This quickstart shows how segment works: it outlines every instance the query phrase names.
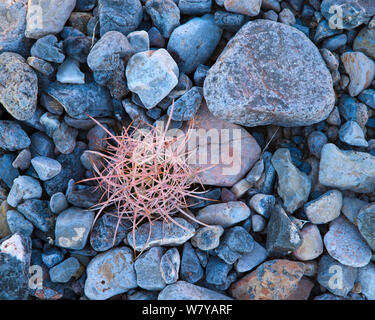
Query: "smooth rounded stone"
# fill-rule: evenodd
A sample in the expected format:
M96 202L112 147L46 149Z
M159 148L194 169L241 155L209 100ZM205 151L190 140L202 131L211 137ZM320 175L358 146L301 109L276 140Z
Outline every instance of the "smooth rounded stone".
M12 187L8 195L7 200L8 204L12 206L12 207L16 207L22 200L35 199L41 198L42 194L42 189L38 181L32 177L23 175L18 177L14 179Z
M178 7L183 15L201 15L206 13L210 13L212 4L212 0L202 0L198 1L194 0L179 0L178 3Z
M78 271L80 267L80 263L79 262L76 258L72 257L71 257L51 268L49 271L50 278L52 282L63 283L67 283Z
M26 220L24 216L16 210L8 210L6 214L6 220L10 230L12 234L19 233L23 234L26 236L31 236L32 232L33 232L34 228L33 224Z
M375 76L375 62L370 59L364 54L361 52L345 52L341 57L342 62L345 68L346 73L350 76L350 83L348 88L350 96L356 96L362 92L365 89L369 87Z
M322 44L322 47L332 51L334 51L343 46L347 43L348 39L346 34L340 34L324 40Z
M213 204L217 203L217 200L219 200L221 196L221 188L216 188L212 189L209 189L205 192L198 195L204 199L202 199L188 198L188 200L189 208L194 209L202 208L207 206Z
M259 181L262 177L265 167L264 160L263 158L256 162L255 164L246 176L245 178L249 183L253 185Z
M130 56L134 54L134 50L129 42L127 37L121 33L117 31L109 31L101 37L101 38L92 48L87 58L87 63L92 71L98 71L115 70L119 64L121 59L129 60Z
M202 279L204 275L204 271L202 267L199 259L195 251L189 242L186 242L184 245L181 260L180 275L181 279L190 283L195 283Z
M91 232L90 237L90 244L92 248L96 251L101 252L106 251L118 245L125 238L127 229L130 227L129 223L126 223L126 221L119 221L120 218L115 217L108 214L104 214L96 220Z
M88 131L87 136L89 150L93 150L98 151L102 150L105 146L105 140L108 136L108 134L106 130L110 130L106 124L102 124L104 128L100 127L102 126L96 125Z
M192 245L200 249L201 250L212 250L218 247L220 243L220 238L224 232L224 228L223 227L218 225L218 226L212 225L214 226L211 226L203 227L199 229L191 240Z
M163 48L165 45L165 41L159 30L155 27L151 27L153 28L149 29L148 34L150 42L150 47L161 48Z
M357 198L351 197L344 197L342 206L341 210L342 212L345 216L351 223L356 224L356 219L361 208L366 206L367 204L368 206L368 202Z
M291 221L283 209L280 205L276 205L271 215L269 222L267 226L267 234L266 249L269 256L277 257L281 257L287 255L291 253L300 247L302 243L302 237L300 232L296 225Z
M206 269L206 275L205 280L206 278L207 283L217 285L222 285L225 283L228 276L229 271L232 269L232 265L225 262L219 258L218 257L210 256Z
M328 118L326 120L328 124L335 126L340 126L341 124L341 120L339 112L339 110L336 106L332 111Z
M160 247L154 247L144 253L139 257L137 259L134 264L138 286L144 289L151 291L156 291L161 290L167 285L163 278L161 274L160 267L161 259L164 253L164 249Z
M64 120L69 126L77 129L88 130L95 126L96 124L93 120L89 119L76 119L71 117L65 114L64 119ZM96 120L100 122L101 124L114 125L115 121L113 118L99 118L101 119L96 118Z
M136 53L150 50L150 43L149 36L147 32L143 30L139 31L134 31L127 35L127 38L131 46L135 52Z
M301 32L290 26L268 20L255 20L247 23L241 29L229 42L216 62L211 68L204 82L204 94L208 107L213 114L219 118L247 126L255 126L272 124L284 126L306 126L325 120L333 109L335 101L331 75L315 45Z
M264 217L260 215L256 214L255 214L251 216L251 223L253 232L259 232L263 231L266 226L266 221Z
M26 120L31 119L36 109L38 88L38 79L36 74L32 68L26 63L24 58L17 53L9 52L0 53L0 102L11 115L18 120Z
M68 0L64 1L56 0L52 0L48 1L44 0L29 0L28 5L28 9L26 19L26 29L25 34L27 38L38 39L49 34L56 34L62 31L64 26L72 12L76 4L76 0Z
M93 82L79 85L69 84L62 84L58 82L53 82L48 86L46 93L60 103L64 108L68 115L73 118L82 120L89 119L88 115L95 118L111 116L113 111L111 97L107 89Z
M173 223L165 224L164 222L158 221L153 222L152 226L148 223L143 224L135 230L135 246L133 240L133 233L129 232L127 235L127 240L130 246L137 251L143 251L149 248L157 246L176 246L180 245L184 243L194 236L195 232L195 228L189 223L185 220L181 218L173 218L179 224L185 228L183 228Z
M303 172L298 169L293 163L289 149L285 148L280 148L273 154L271 162L277 173L278 179L278 186L277 190L279 195L283 200L284 206L288 212L292 213L299 208L303 206L308 199L311 189L311 179Z
M193 133L190 137L189 143L192 151L192 155L189 159L190 166L194 169L200 169L197 175L196 182L208 185L231 187L245 175L259 158L261 153L260 147L255 139L242 127L215 117L209 112L204 99L196 115L197 121L193 121L192 127ZM218 144L213 142L213 138L217 137L217 132L221 141L220 147L221 153L218 149ZM186 121L182 129L184 132L188 132L189 125ZM220 153L220 160L215 160L215 152ZM208 153L207 160L204 155ZM225 151L222 150L231 150L231 152ZM208 140L209 135L212 138ZM195 139L198 135L199 139ZM195 151L196 156L193 155Z
M259 14L262 2L261 0L225 0L224 3L224 7L227 11L242 14L249 16L256 16Z
M328 141L327 136L323 133L320 131L314 131L309 134L308 139L308 141L307 139L309 149L312 154L319 159L320 159L321 151L323 147Z
M53 248L48 248L48 249L41 253L41 258L44 264L49 268L53 267L54 266L63 261L64 257L64 252L55 247L51 247Z
M317 198L305 204L304 209L306 215L310 221L314 224L324 224L334 220L340 215L341 210L343 203L343 197L341 192L337 190L330 190Z
M27 63L35 70L40 72L41 73L46 76L51 76L54 72L55 70L53 66L48 62L36 57L28 57L27 59Z
M55 214L58 214L64 210L68 208L68 203L65 196L62 192L57 192L51 196L49 206L50 210Z
M375 238L374 234L375 230L375 204L373 203L363 207L359 210L358 214L355 219L355 222L361 234L373 251L374 249L375 251Z
M224 11L216 11L214 15L215 22L218 26L224 30L232 32L237 32L245 22L245 16L241 14L231 13Z
M81 164L88 170L93 170L93 164L94 164L99 168L101 168L100 161L99 163L100 158L99 156L94 154L89 151L91 150L85 150L82 154L80 158Z
M58 215L56 219L55 232L55 242L57 246L68 249L77 250L83 249L85 247L88 237L90 231L93 224L95 215L94 212L81 209L81 208L72 207L65 210Z
M234 266L236 271L241 273L242 272L246 272L251 270L257 266L265 261L267 257L267 252L265 248L258 243L256 242L255 241L253 250L251 252L241 255L239 259L235 262Z
M88 209L94 206L101 201L100 200L102 193L98 187L96 186L82 186L81 188L77 189L73 187L72 189L68 189L66 193L66 196L67 200L71 205L82 208L86 208Z
M160 269L161 275L164 281L167 285L170 284L177 282L179 278L180 263L181 263L180 255L177 249L178 248L171 248L165 252L161 258L160 263Z
M361 147L367 147L369 143L365 140L365 136L363 131L359 125L356 121L351 120L342 125L339 131L339 137L341 141L346 143L349 145Z
M214 51L220 40L222 33L220 27L215 24L214 16L210 14L207 14L201 17L197 17L193 18L184 24L174 29L170 37L167 48L168 51L174 54L178 57L178 66L180 71L188 74L194 71L199 64L203 64L207 61ZM189 42L189 46L185 45Z
M11 209L7 202L8 201L3 200L0 204L0 237L1 239L11 235L11 232L8 225L7 220L7 211Z
M340 63L337 55L333 53L329 50L325 48L323 48L319 50L330 71L333 71L338 70L339 66L339 62Z
M159 49L155 51L146 51L138 53L132 56L129 61L126 68L126 75L128 88L139 96L145 108L150 109L154 107L164 98L168 95L173 88L177 85L178 81L179 70L175 62L166 49Z
M8 120L0 120L0 148L9 151L14 151L23 149L28 147L31 143L31 142L28 136L18 123Z
M43 232L49 232L53 228L55 219L49 209L48 205L48 201L44 200L30 199L31 200L26 200L22 203L17 206L17 210L37 228Z
M319 171L319 182L323 185L329 187L338 188L342 190L349 190L360 193L364 193L373 192L375 185L375 158L368 153L355 151L342 151L333 144L329 143L324 146L322 150Z
M32 158L31 163L38 175L41 180L44 181L48 180L54 177L58 174L60 173L62 168L60 163L56 160L51 158L39 156Z
M173 120L180 121L185 121L193 119L199 108L201 104L202 100L202 96L199 87L193 87L178 99L168 109L168 114ZM171 115L172 109L173 106L173 112Z
M172 32L176 27L180 25L180 10L177 6L174 1L170 0L147 0L145 7L146 11L151 18L153 24L161 33L164 38L169 38ZM178 5L181 6L181 0Z
M78 135L78 130L67 125L65 121L62 121L57 129L53 132L52 137L53 140L58 151L63 154L68 154L72 153L76 146L76 138Z
M364 103L368 106L373 109L375 109L375 89L367 89L363 91L362 92L358 97L359 100Z
M366 27L359 32L354 40L353 45L353 50L363 52L367 56L372 59L375 59L375 29Z
M260 194L260 193L255 195L250 199L249 204L250 208L267 219L271 216L271 212L276 202L276 198L272 195L270 195Z
M360 284L361 288L361 293L369 300L375 300L375 266L371 261L368 265L358 269L358 273L357 282Z
M81 72L79 68L79 64L77 61L70 58L67 58L59 67L56 76L57 81L61 83L70 84L84 84L85 82L85 77L84 73Z
M141 22L142 21L143 13L141 2L138 0L127 0L126 2L113 0L98 0L98 10L100 25L100 36L102 36L109 31L118 31L126 35L131 32L137 29Z
M317 226L313 224L309 224L304 226L300 232L302 240L301 246L294 251L293 254L298 260L306 261L315 259L323 253L323 241L319 230Z
M281 259L266 261L255 270L234 283L229 289L230 295L236 299L243 300L286 300L292 293L296 291L299 282L303 275L304 268L302 263Z
M333 294L344 297L351 291L354 286L357 276L359 269L344 265L335 260L328 255L324 255L320 260L318 266L318 274L317 279L320 285L321 285Z
M213 225L219 225L225 228L232 226L246 219L250 216L251 212L248 206L244 202L238 201L231 201L229 202L210 205L198 211L196 219L206 224Z
M357 228L343 217L339 217L330 224L329 230L324 237L324 244L330 256L344 265L354 267L362 267L368 264L371 258L371 250Z
M12 166L17 169L24 170L26 170L28 167L29 169L31 158L31 154L29 150L27 149L23 149L17 156L12 163Z
M31 239L21 234L17 233L15 234L0 240L0 286L2 289L0 292L0 300L28 300L30 291L29 282L30 273L29 272L31 256Z
M61 43L58 43L58 39L53 35L47 35L37 40L31 48L30 52L32 56L51 62L60 63L64 62L65 56L62 51Z
M87 267L87 279L85 283L84 290L85 295L91 300L104 300L116 295L124 293L138 286L134 267L133 254L132 250L127 247L119 247L97 255L92 259Z
M0 157L0 180L3 181L8 188L12 188L13 182L16 178L20 175L18 170L13 167L12 164L15 160L15 156L12 154L4 154L4 155Z

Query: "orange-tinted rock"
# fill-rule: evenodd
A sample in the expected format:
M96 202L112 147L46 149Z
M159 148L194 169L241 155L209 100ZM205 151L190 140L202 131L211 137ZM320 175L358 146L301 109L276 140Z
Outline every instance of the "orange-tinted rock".
M306 277L303 277L299 282L297 288L287 299L288 300L307 300L309 297L312 289L314 285L314 283Z

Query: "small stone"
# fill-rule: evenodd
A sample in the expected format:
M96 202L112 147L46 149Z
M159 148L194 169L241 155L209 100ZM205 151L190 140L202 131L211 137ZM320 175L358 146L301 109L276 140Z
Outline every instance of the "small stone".
M344 265L354 267L362 267L368 264L371 258L371 250L361 235L357 228L343 217L339 217L330 224L329 230L324 237L324 244L330 256Z
M217 200L219 200L221 196L221 188L213 188L215 189L210 189L205 192L200 194L199 196L205 199L202 199L188 198L189 200L188 199L189 208L196 209L205 207L209 205L217 203Z
M246 176L246 180L251 184L253 185L258 182L261 178L264 172L265 167L263 158L256 162L255 164L250 171Z
M317 226L313 224L309 224L304 226L300 232L302 239L302 243L300 247L296 249L293 253L296 258L303 261L312 260L320 256L323 252L323 243L321 235L319 230Z
M58 174L60 173L62 168L60 163L57 160L46 157L39 156L32 159L31 162L40 179L44 181L48 180L54 177Z
M375 247L375 237L374 235L375 225L374 221L375 217L375 206L374 204L370 204L363 207L359 210L358 214L355 219L355 222L358 227L359 230L363 237L367 242L373 251Z
M342 206L341 210L342 212L345 216L351 223L356 224L356 219L361 208L366 206L367 204L368 206L368 202L362 200L357 198L351 197L344 197Z
M236 271L239 272L246 272L251 270L257 266L265 261L267 257L267 252L265 248L256 242L255 241L253 250L251 252L241 255L234 265Z
M80 71L78 62L70 58L67 58L59 67L56 76L57 81L62 82L60 83L75 84L84 84L85 82L85 74Z
M339 60L336 54L333 53L329 50L325 48L323 48L319 50L322 56L326 63L328 68L332 71L338 70L339 66Z
M31 142L26 132L22 129L20 125L13 121L7 120L0 120L0 148L5 150L10 151L20 150L28 147Z
M191 245L188 242L184 244L183 251L181 259L181 264L180 273L181 279L186 281L190 283L195 283L199 281L203 277L204 273L200 263L199 259Z
M56 265L62 261L63 261L64 257L64 252L63 252L57 248L53 247L46 250L41 254L41 258L44 264L49 268L50 268Z
M12 166L17 169L24 170L25 170L30 167L31 154L29 150L27 149L25 149L20 152L12 163Z
M25 201L17 206L17 210L24 215L26 219L27 219L38 229L44 232L48 232L52 229L54 224L54 220L55 220L48 207L48 201L42 200L31 199Z
M144 123L152 124L152 120L146 113L146 109L139 106L131 102L127 99L122 100L123 109L124 108L126 112L133 121L134 126Z
M272 195L268 195L260 194L260 193L255 195L250 199L249 204L250 208L262 216L267 219L269 218L274 207L276 202L276 198Z
M227 11L246 15L251 16L256 16L259 14L262 2L261 0L225 0L224 2L224 6Z
M180 121L185 121L193 119L199 108L201 104L202 98L201 92L198 87L193 87L178 99L175 102L175 103L168 108L168 114L173 120ZM172 108L173 106L173 113L171 116Z
M39 156L53 157L54 155L54 149L55 147L53 142L52 139L42 132L38 131L39 132L36 132L30 136L31 143L30 148L31 154L32 156L36 156L41 155Z
M361 285L361 293L369 300L375 300L375 266L371 261L368 265L358 269L358 275L357 279L358 283Z
M280 22L291 26L295 24L296 22L296 21L295 17L293 13L290 9L286 8L284 8L279 14L279 20Z
M342 193L337 190L331 190L317 198L305 204L304 210L309 220L314 224L323 224L332 221L338 217L340 213L342 207L343 201Z
M12 188L13 183L16 178L20 175L18 170L13 167L12 164L15 160L15 156L12 154L4 154L4 155L0 157L0 179L5 183L8 188Z
M63 154L68 154L72 153L76 146L76 138L78 135L78 130L67 125L65 121L62 121L58 128L53 132L52 137L53 140L58 151L62 153Z
M7 200L8 204L12 206L12 207L16 207L22 200L35 199L39 199L42 195L42 189L37 179L27 176L18 176L14 181L11 189L8 195Z
M161 258L160 265L160 269L161 275L163 279L167 285L170 284L177 282L178 278L179 278L180 262L180 255L177 249L178 248L172 248L168 250L167 250Z
M80 263L79 262L76 258L72 257L70 257L57 265L51 268L49 272L50 278L52 282L63 283L67 283L78 271L80 267Z
M150 42L150 47L161 48L163 48L165 45L165 41L159 30L155 27L152 27L148 32L148 34Z
M363 131L357 122L352 120L347 122L342 126L341 127L339 133L340 140L350 145L354 146L363 147L367 147L369 143L365 140L365 136Z
M203 227L199 229L191 240L192 245L199 248L201 250L212 250L218 247L220 243L220 238L224 231L223 227L219 226L206 226L208 227Z
M139 290L130 294L129 292L127 295L127 299L130 300L157 300L157 298L158 292L152 291L154 292L143 290Z
M150 50L150 42L148 33L146 31L142 30L143 31L134 31L127 35L127 38L132 48L134 49L135 53L146 51Z
M332 111L331 113L327 119L327 123L334 126L339 126L341 125L341 121L339 111L337 107L335 107Z
M12 234L18 233L22 234L26 236L31 236L32 233L34 228L32 223L31 223L27 220L25 218L22 214L15 210L8 210L6 214L7 223Z
M178 2L178 6L182 14L187 15L201 15L206 13L210 13L212 4L212 0L203 0L196 2L198 1L192 0L179 0Z
M62 192L57 192L51 196L49 206L50 210L55 214L58 214L64 210L68 208L68 203L65 196Z
M31 55L50 62L61 63L65 60L65 56L62 51L61 45L58 42L57 38L53 35L47 35L40 39L35 42L30 51Z
M251 223L253 232L259 232L263 231L266 226L266 221L264 217L260 215L256 214L255 214L251 216Z
M214 16L215 22L219 27L227 31L233 32L237 32L245 22L245 16L241 14L231 13L224 11L216 11Z
M208 283L216 285L221 285L225 284L229 272L232 268L232 265L227 263L220 259L221 258L211 256L208 261L208 263L206 269L206 278L205 278L207 282Z
M375 59L375 29L373 28L365 27L359 32L354 40L353 45L353 50L362 52L372 59Z
M83 36L70 36L63 41L63 48L67 56L81 63L86 63L90 50L92 46L92 39L91 37Z
M375 89L367 89L363 91L362 92L357 98L368 106L373 109L375 109Z
M50 76L53 74L55 70L53 66L48 62L47 62L42 59L35 57L28 57L27 62L32 68L46 76Z
M309 297L311 293L312 288L314 287L314 283L306 277L302 277L298 284L296 291L295 291L286 299L289 300L308 300Z
M309 134L308 139L308 146L310 151L313 155L319 159L320 159L321 151L323 147L328 141L327 136L323 133L320 131L314 131Z
M324 40L322 44L322 47L332 51L334 51L343 46L347 43L348 39L346 34L340 34Z
M240 198L250 189L252 185L245 179L241 179L241 180L234 184L230 191L237 197L235 198Z

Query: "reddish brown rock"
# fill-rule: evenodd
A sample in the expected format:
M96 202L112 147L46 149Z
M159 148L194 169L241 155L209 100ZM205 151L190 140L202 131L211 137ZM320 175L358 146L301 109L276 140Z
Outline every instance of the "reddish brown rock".
M297 288L287 299L288 300L307 300L309 297L312 289L314 285L314 283L306 277L303 277L299 282Z

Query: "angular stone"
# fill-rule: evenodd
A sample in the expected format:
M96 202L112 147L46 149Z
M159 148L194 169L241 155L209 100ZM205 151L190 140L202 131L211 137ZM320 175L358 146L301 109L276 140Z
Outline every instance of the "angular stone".
M369 300L375 300L375 266L371 261L368 265L358 269L358 275L357 280L361 287L361 293Z
M79 68L79 64L77 61L70 58L67 58L59 67L56 76L57 81L61 83L70 84L84 84L85 82L85 75L81 71Z
M268 219L270 217L272 209L273 209L276 202L276 198L272 195L265 195L260 193L255 195L250 199L249 204L250 208L257 212L259 214Z
M375 59L375 29L366 27L359 32L354 40L353 45L353 50L362 52L372 59Z
M345 216L351 223L356 224L356 219L361 208L366 206L367 204L368 206L368 202L357 198L351 197L344 197L343 200L343 204L341 210L342 212Z
M62 51L62 47L60 43L58 43L58 39L53 35L47 35L37 40L31 48L31 55L47 61L57 63L61 63L65 60L65 56Z
M12 206L12 207L16 207L22 200L34 199L42 197L42 188L37 180L29 176L18 176L14 181L11 189L8 195L7 200L8 204Z
M170 115L173 120L180 121L185 121L193 119L198 110L200 106L202 101L202 97L200 91L198 87L193 87L178 99L173 105L173 111L171 116L172 109L172 104L168 109L168 115Z
M204 272L199 259L194 250L189 242L185 242L181 259L180 275L182 280L186 281L190 283L195 283L199 281L204 276Z
M375 250L375 204L370 204L366 206L365 206L360 209L358 214L356 218L355 219L356 225L357 225L360 232L371 248L373 250Z
M315 259L323 253L323 241L319 230L317 226L313 224L309 224L304 226L300 232L302 240L301 246L293 252L294 256L299 260L306 261Z
M21 204L17 206L17 210L21 213L31 222L32 222L35 227L43 232L49 232L53 228L54 224L55 218L50 211L48 207L48 201L44 200L38 200L33 199L25 201Z
M54 177L58 174L60 173L62 168L60 163L56 160L51 158L39 156L34 158L30 161L33 166L39 177L42 181L45 181L50 179Z
M18 123L8 120L0 120L0 148L9 151L14 151L23 149L28 147L31 143L31 142L28 136Z
M76 258L72 257L70 257L57 265L51 268L49 271L50 278L52 282L63 283L67 283L78 271L80 267L80 263L79 262Z
M12 234L17 233L17 232L22 234L26 236L31 236L32 233L34 228L32 223L31 223L27 220L25 218L22 214L15 210L8 210L6 214L6 221Z
M365 138L365 135L363 131L357 122L351 120L347 122L340 128L339 133L340 140L344 142L349 145L353 146L364 147L368 147L368 143Z
M53 132L52 137L53 140L55 144L57 150L63 154L68 154L72 153L76 146L76 138L78 135L78 130L67 125L65 121L62 121L59 125L57 129Z
M236 271L241 273L242 272L246 272L251 270L257 266L265 261L267 257L267 252L265 248L256 242L254 242L254 247L252 251L248 253L241 255L234 265Z
M201 250L212 250L218 247L220 243L220 238L221 236L224 232L224 228L220 226L218 226L212 225L214 226L203 227L199 229L191 240L192 245L199 248Z
M172 248L168 250L167 250L161 258L160 265L160 269L161 275L166 284L170 284L174 283L178 280L179 276L180 264L180 255L177 249L178 248Z
M219 258L217 257L213 257L211 256L208 261L208 263L206 269L206 278L207 283L217 285L221 285L225 284L229 272L232 268L232 265L225 262Z

